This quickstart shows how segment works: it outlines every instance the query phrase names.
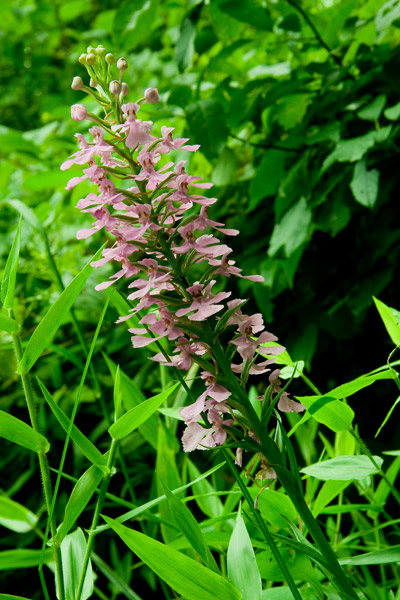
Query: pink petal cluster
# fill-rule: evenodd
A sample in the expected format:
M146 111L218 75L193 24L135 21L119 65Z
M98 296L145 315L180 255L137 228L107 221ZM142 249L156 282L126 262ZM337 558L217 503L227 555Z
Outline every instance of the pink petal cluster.
M184 449L189 452L197 448L210 448L224 443L227 436L225 427L233 424L233 420L225 417L230 410L228 401L232 393L220 384L213 372L217 363L211 347L201 339L201 327L211 329L211 318L225 310L232 313L222 329L237 327L234 336L228 343L236 347L241 363L232 365L232 372L240 375L246 365L247 373L255 375L265 373L274 361L274 355L282 351L282 346L269 347L267 360L256 363L260 344L277 340L274 335L265 331L261 314L246 315L240 310L241 300L232 300L224 305L231 292L212 290L221 286L214 277L244 277L254 282L264 280L258 275L245 276L230 257L232 249L220 241L218 235L236 236L239 232L209 218L207 209L218 200L196 192L211 189L212 183L201 182L201 178L187 174L184 161L167 163L164 156L175 150L195 152L200 146L186 144L187 138L173 139L173 127L161 126L161 136L152 135L153 123L137 118L143 101L154 103L159 99L157 90L150 87L140 101L123 103L118 114L122 115L122 122L95 120L82 105L74 105L72 115L75 120L92 119L98 123L89 130L92 137L89 141L77 133L79 148L60 168L64 170L76 165L86 165L81 176L71 178L67 190L88 179L98 190L79 200L77 207L94 219L92 227L79 230L76 238L84 239L103 229L115 238L114 245L103 250L102 258L92 263L96 269L112 261L119 263L120 269L95 289L102 290L122 279L130 279L128 299L136 304L130 313L145 312L137 327L130 330L134 348L147 346L164 338L168 339L174 347L169 355L159 351L151 360L186 371L195 361L208 368L201 373L206 389L193 404L180 411L187 425L182 439ZM205 275L193 282L191 267L206 262ZM129 318L129 314L119 318L118 323ZM280 403L289 402L281 396Z

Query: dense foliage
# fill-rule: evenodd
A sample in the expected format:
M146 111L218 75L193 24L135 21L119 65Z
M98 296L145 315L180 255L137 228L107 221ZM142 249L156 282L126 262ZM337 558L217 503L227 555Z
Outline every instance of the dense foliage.
M191 158L178 151L175 160L188 159L187 171L214 183L213 194L221 200L209 211L212 218L242 232L232 242L237 263L247 273L262 273L265 282L228 281L235 297L248 298L250 310L260 313L289 353L280 359L286 381L295 373L289 389L307 405L309 419L292 436L299 466L309 468L304 494L338 555L367 599L395 598L398 549L386 550L398 541L398 524L389 520L395 506L389 495L389 485L379 478L380 456L374 469L362 461L369 448L349 433L353 408L360 433L375 454L398 451L399 428L393 417L375 440L374 436L396 398L395 372L388 367L343 390L336 387L383 365L399 339L399 314L385 305L399 307L399 210L393 200L399 177L397 165L400 109L400 9L396 0L267 1L252 0L81 2L76 0L56 2L6 1L3 11L0 150L1 262L4 273L21 214L21 243L13 312L21 330L22 348L62 291L111 236L105 232L77 242L76 231L91 225L74 207L91 189L89 182L65 191L70 175L59 166L76 149L73 133L87 133L87 122L71 123L70 105L78 102L97 112L95 101L69 87L73 76L86 74L76 61L86 46L102 44L129 63L124 79L129 82L133 101L148 87L158 87L161 102L141 107L141 118L175 128L175 137L186 137L202 147ZM133 349L127 329L113 322L127 310L124 299L114 292L100 328L86 380L80 378L107 295L93 288L115 272L110 264L101 272L94 272L52 338L48 340L33 372L53 395L54 403L70 416L77 395L81 404L75 423L102 453L107 451L114 390L120 386L126 411L176 383L174 373L147 360L148 351ZM182 428L170 403L121 443L118 470L110 486L103 512L113 517L163 495L164 487L175 490L224 460L219 452L183 455L179 442ZM240 516L234 528L240 496L232 474L225 468L191 486L194 500L182 493L201 527L205 547L180 534L196 528L173 498L137 511L141 531L225 574L241 590L233 572L243 558L230 534L246 538ZM37 566L46 517L35 454L9 441L1 440L2 497L4 515L0 553L0 592L25 595L33 600L43 595L35 568L26 571L29 582L26 586L17 567ZM260 496L259 507L287 561L304 598L339 598L306 552L304 529L291 502L277 482L270 485L275 504ZM98 575L96 597L174 597L164 581L120 543L108 533L97 536L93 559ZM0 333L1 411L29 422L8 323ZM291 598L265 592L285 580L246 503L242 507L262 578L265 598ZM61 524L74 483L88 468L87 454L71 443L55 508L56 523ZM50 410L35 382L40 430L51 442L50 467L58 470L65 437L55 410ZM332 417L310 418L318 390L340 402L344 427ZM342 457L353 457L328 477L311 466L321 459ZM384 468L391 483L400 467L399 456L385 459ZM84 528L90 526L95 495L77 522ZM265 382L251 379L251 402L265 389ZM189 402L185 390L171 396L174 409ZM355 555L369 551L382 554L357 563ZM201 388L194 372L188 379L196 392ZM50 571L43 571L50 590L54 588ZM283 536L305 546L286 545ZM11 547L20 549L19 556L6 554ZM21 509L7 503L6 497L22 504ZM74 544L85 544L76 529ZM300 417L289 415L289 429ZM116 365L120 365L121 381L116 376ZM84 270L82 286L91 269Z

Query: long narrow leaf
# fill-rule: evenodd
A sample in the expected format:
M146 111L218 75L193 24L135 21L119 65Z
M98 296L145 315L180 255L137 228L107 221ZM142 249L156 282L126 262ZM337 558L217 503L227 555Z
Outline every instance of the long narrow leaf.
M17 332L19 329L19 325L14 319L10 318L5 315L1 313L0 314L0 330L5 331L11 333Z
M29 372L32 367L51 341L59 328L65 316L68 312L78 296L92 271L91 262L95 260L100 251L90 260L82 270L70 283L60 295L56 301L45 315L32 335L26 347L17 371L21 375Z
M80 577L84 560L87 544L85 537L81 529L79 528L72 533L65 537L61 545L62 566L65 591L65 600L75 600L78 589ZM92 596L93 590L93 572L90 560L86 572L82 591L80 596L80 600L87 600Z
M123 415L114 423L110 427L108 431L112 438L116 440L122 439L131 433L145 422L145 421L152 416L159 407L173 392L180 384L179 382L169 389L147 400L138 406L133 408Z
M24 422L17 418L5 412L0 410L0 436L19 445L35 452L48 452L50 445L46 438Z
M13 531L20 533L24 533L33 529L38 520L37 515L32 512L20 503L18 503L4 495L0 495L0 524L5 527Z
M109 518L104 516L107 523L137 556L144 562L164 581L177 592L189 600L239 600L241 596L240 591L222 577L204 566L176 550L149 537L137 531L132 530Z
M230 581L241 591L243 600L261 600L262 583L250 537L247 530L239 508L239 510L235 526L228 547L227 558L228 576Z
M1 288L1 301L5 309L9 309L13 307L14 293L20 247L21 227L21 218L18 227L5 267ZM11 331L6 329L5 329L7 331Z
M91 463L105 470L106 466L106 460L102 454L86 436L74 425L73 425L71 433L71 439L75 442L82 452ZM37 380L45 399L58 421L65 431L68 431L70 420L56 403L53 398L44 385L38 378Z

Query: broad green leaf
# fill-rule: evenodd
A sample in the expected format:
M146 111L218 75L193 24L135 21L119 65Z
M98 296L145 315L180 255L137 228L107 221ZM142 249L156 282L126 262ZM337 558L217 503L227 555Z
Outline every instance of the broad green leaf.
M29 372L37 360L55 335L63 320L81 291L92 271L91 262L97 258L99 251L86 265L80 273L74 278L57 299L40 322L28 342L18 368L18 373L23 374Z
M24 597L7 594L4 594L0 593L0 600L30 600Z
M12 550L0 551L0 571L32 567L36 567L40 564L41 554L42 554L41 550L17 549ZM50 548L45 551L45 558L44 562L47 563L54 559L53 553L53 549Z
M77 593L85 555L87 544L85 537L81 529L79 528L64 538L61 544L61 551L62 565L65 593L65 600L75 600ZM89 561L82 590L80 600L88 600L92 595L94 582L91 561Z
M129 410L137 406L140 406L147 400L144 394L131 378L130 378L120 369L122 400L125 409ZM139 427L139 432L149 443L153 448L157 449L157 440L158 430L157 419L155 415L153 415ZM117 367L115 364L107 355L103 354L103 356L112 375L115 381ZM118 296L116 293L112 296Z
M345 489L350 485L351 481L341 481L331 480L325 482L320 489L312 507L312 513L315 518L322 513L325 507Z
M255 0L229 0L227 1L220 2L218 6L221 11L225 12L230 16L242 22L249 24L257 29L268 31L272 31L273 25L273 21L269 15L269 11L263 7Z
M328 481L328 480L347 481L355 479L363 479L368 476L378 473L384 460L378 456L373 457L378 466L377 469L367 456L362 455L360 456L342 456L316 463L302 469L301 472L321 480Z
M355 200L364 206L369 208L373 208L377 200L379 187L379 178L380 174L378 170L374 169L368 171L366 167L366 162L365 159L358 161L354 168L353 177L350 186Z
M19 325L14 319L10 318L5 315L1 313L0 314L0 330L5 331L9 333L13 333L19 331Z
M225 186L236 181L238 171L238 161L235 152L226 146L219 155L211 177L213 183L218 186Z
M396 314L393 309L385 304L377 298L373 297L374 302L383 322L388 333L393 342L396 346L400 344L400 324L398 318L396 318Z
M393 546L386 549L370 552L349 558L339 559L340 565L359 565L394 564L400 562L400 545L396 545L398 546Z
M392 369L390 369L371 375L365 375L355 379L347 383L337 387L330 391L327 395L331 396L337 399L341 399L346 398L361 390L377 381L394 378L394 374Z
M185 18L180 28L180 34L176 45L174 58L180 72L181 73L187 69L191 65L194 52L194 42L196 34L195 26L189 18Z
M138 557L145 563L164 581L173 589L188 600L228 600L240 600L241 596L239 591L221 576L181 553L137 531L127 528L116 521L104 516L106 522Z
M204 564L212 570L219 573L218 567L207 545L205 544L201 530L196 520L187 506L163 484L167 498L170 514L173 521L186 538L191 546L199 555Z
M257 503L257 507L265 519L266 519L272 524L283 528L288 527L288 521L294 521L297 516L297 512L292 502L288 496L284 494L267 488L258 496L260 491L258 487L253 488L249 488L249 492L253 500L255 501L258 495Z
M298 202L287 211L279 223L275 224L270 241L268 252L268 256L275 256L279 249L283 247L285 252L285 256L288 258L308 239L309 231L309 227L311 223L312 213L303 197Z
M263 590L261 598L264 600L293 600L293 595L289 587L285 586L278 587L274 587L269 589Z
M239 509L238 514L228 547L227 556L228 577L231 583L241 592L243 600L261 600L262 583L252 543Z
M60 543L69 532L86 507L95 492L103 477L103 472L93 465L86 471L83 474L76 483L69 497L65 510L64 518L58 529L56 536L57 543Z
M302 121L312 100L312 96L309 94L290 94L280 99L275 107L274 117L279 124L286 130L292 129Z
M50 445L46 438L24 422L13 416L5 412L0 410L0 436L10 441L35 452L48 452Z
M357 116L361 119L374 122L378 120L383 110L386 103L386 99L387 99L385 95L381 94L375 98L372 102L357 112Z
M223 505L219 497L215 495L216 491L210 483L205 479L199 480L201 473L192 461L186 456L186 461L188 466L189 476L197 481L192 485L193 495L197 496L195 500L200 509L208 516L212 518L223 514Z
M391 107L386 109L384 112L384 116L389 120L396 121L399 119L400 115L400 102L398 102L398 103Z
M361 504L345 504L337 505L339 504L329 506L322 510L320 514L341 514L363 510L370 512L375 518L377 512L381 511L384 505L383 504L377 505L372 505L363 503Z
M86 458L93 464L104 470L106 469L106 460L103 455L85 435L73 424L71 432L71 438L77 445ZM67 416L57 404L42 382L38 378L37 380L39 385L45 399L58 421L65 431L68 431L70 424L70 420Z
M21 219L20 219L17 231L9 254L7 260L1 285L1 299L4 309L9 309L13 307L15 285L20 248L21 228ZM5 331L14 331L9 329L4 328ZM3 330L2 324L0 320L0 326Z
M372 131L362 136L339 141L336 147L333 151L325 160L321 168L322 173L327 169L335 162L355 162L361 160L367 151L372 147L373 147L376 141L376 132Z
M304 552L296 552L290 551L286 548L280 548L280 554L287 565L293 578L302 581L315 580L315 573L310 560ZM269 549L261 552L257 553L256 557L261 577L270 581L284 581L284 576L278 564Z
M22 505L4 495L0 495L0 524L5 527L13 531L20 533L24 533L31 530L36 524L38 520L38 516Z
M249 210L255 209L263 198L274 195L277 191L283 176L286 156L288 154L281 150L271 149L267 149L263 154L261 161L257 168L256 174L250 185L250 195Z
M127 43L131 49L133 49L151 36L152 26L155 22L154 14L156 10L157 4L155 0L126 0L120 4L113 23L113 33L120 39L124 47Z
M375 18L375 25L378 32L382 32L388 28L394 21L400 18L400 5L397 0L388 0L378 11Z
M223 107L217 100L210 98L199 101L186 107L186 114L187 122L192 138L196 140L196 143L200 143L202 152L208 157L216 157L223 148L228 135L228 130Z
M153 415L160 406L176 389L181 384L178 382L168 390L165 391L145 401L141 404L133 408L119 418L116 422L112 424L108 430L111 437L116 440L121 440L143 424L147 419Z
M309 414L317 421L325 425L335 432L347 430L351 427L354 417L354 411L346 404L336 399L332 396L328 395L326 396L296 397L296 399L306 405Z

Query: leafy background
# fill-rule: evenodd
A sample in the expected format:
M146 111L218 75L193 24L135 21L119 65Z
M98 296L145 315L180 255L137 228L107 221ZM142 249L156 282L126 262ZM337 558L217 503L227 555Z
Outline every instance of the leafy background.
M69 105L84 99L69 88L73 75L85 75L77 60L87 46L101 44L127 59L132 101L149 86L159 88L161 102L141 111L159 127L167 123L202 147L191 160L189 170L213 182L219 201L211 216L241 230L233 245L238 265L250 273L261 272L266 283L231 282L240 298L248 295L295 360L303 360L317 385L326 390L384 363L392 347L372 301L372 295L399 309L399 208L395 201L400 174L398 163L400 100L400 9L397 0L258 1L254 0L168 1L147 0L38 2L11 0L2 5L0 100L2 123L0 130L0 255L4 264L22 212L22 245L15 311L28 337L60 292L52 257L66 285L105 240L98 236L78 243L75 232L87 222L74 207L85 189L63 190L71 174L59 171L59 164L76 149L73 134L87 127L70 121ZM102 387L112 394L112 380L100 351L105 351L145 391L158 386L158 374L131 347L127 331L113 324L122 307L114 305L107 316L93 363ZM35 372L56 394L67 411L73 402L83 358L70 323L66 322ZM377 425L387 412L389 383L382 381L353 400L361 432L374 450L389 446L399 435L399 425L392 420L382 441L373 439ZM0 408L25 415L9 337L1 331ZM94 272L74 308L86 340L90 343L105 297L93 287L108 274ZM87 383L82 394L85 405L82 417L94 442L104 432L104 423L97 418L96 387ZM28 454L11 451L2 464L5 481L13 481L13 471L20 472L19 490L35 470ZM138 457L134 485L143 485L152 477L153 456L138 435L130 442ZM78 474L82 457L74 456L71 470ZM51 427L53 418L40 411L45 428ZM305 393L298 381L293 382L293 392ZM175 452L180 446L168 439Z

